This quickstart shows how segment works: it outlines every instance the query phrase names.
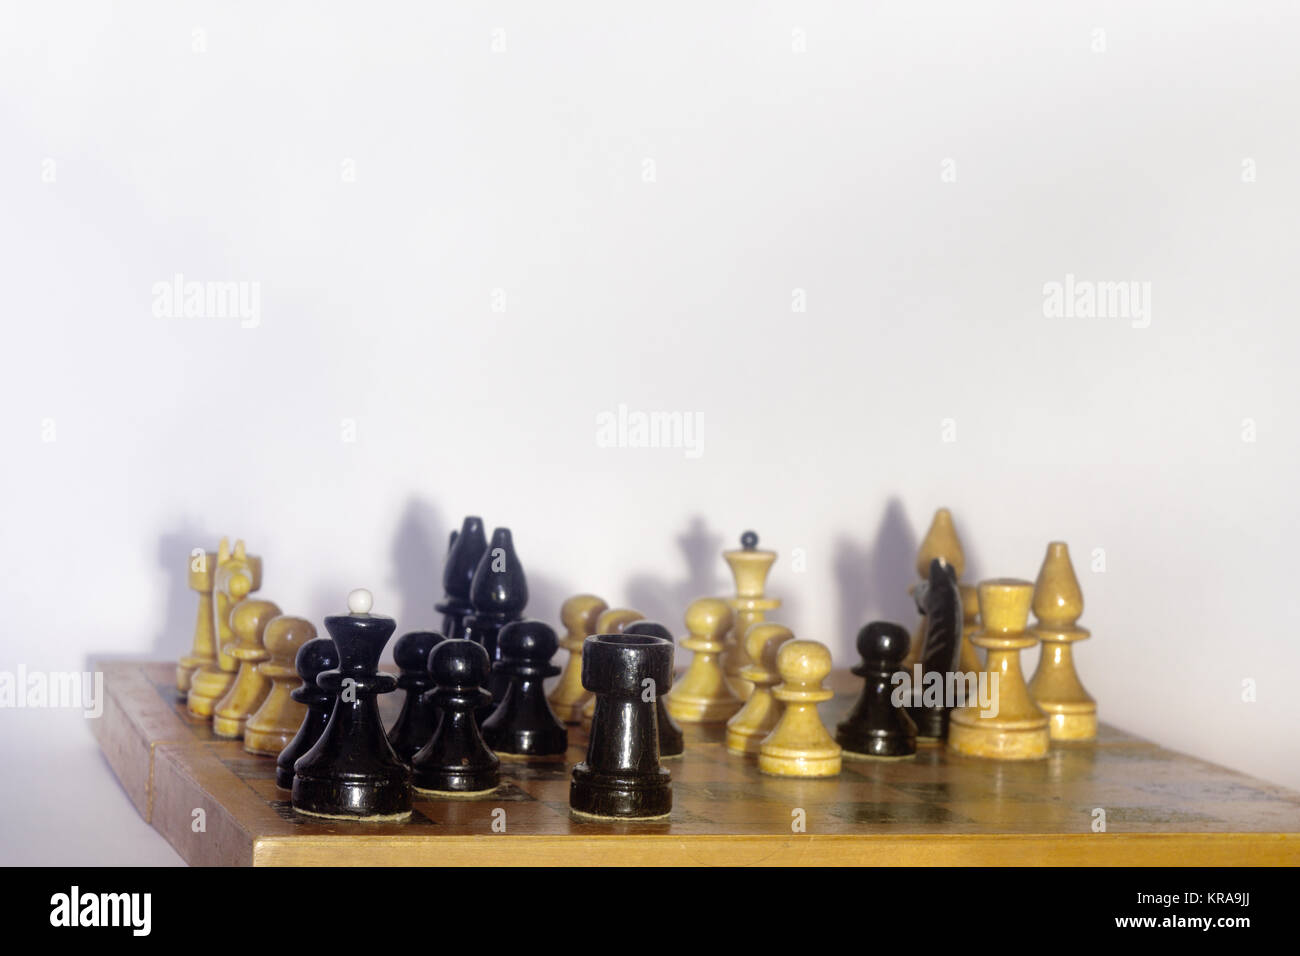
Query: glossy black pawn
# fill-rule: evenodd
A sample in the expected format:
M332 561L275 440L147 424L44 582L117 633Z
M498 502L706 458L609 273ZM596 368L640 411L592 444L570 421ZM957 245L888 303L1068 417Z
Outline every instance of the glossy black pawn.
M383 821L408 819L412 804L411 773L389 745L378 707L378 695L396 688L396 678L378 672L379 658L396 625L391 617L369 614L369 594L362 600L350 595L351 614L326 617L325 624L337 647L340 667L320 673L317 683L323 690L338 695L329 720L319 740L296 764L291 796L293 808L310 815Z
M918 737L942 740L947 738L951 703L945 695L948 674L956 669L963 621L960 591L954 568L941 558L934 558L930 564L929 577L916 588L915 597L918 609L926 618L926 627L920 660L922 671L922 683L920 703L908 707L909 714L916 725Z
M857 649L863 660L851 672L866 679L864 689L846 719L837 726L836 740L847 754L864 757L901 757L916 754L916 727L904 707L894 705L891 696L893 690L892 675L899 670L911 644L907 629L890 622L875 621L864 626L857 635Z
M464 620L471 612L470 590L473 578L481 558L487 546L482 519L475 516L466 516L460 530L452 533L443 574L444 599L434 607L443 616L442 633L449 638L464 638Z
M409 764L411 757L431 739L437 720L437 711L426 695L433 687L433 680L427 668L429 657L434 647L446 638L439 632L416 631L403 635L394 645L394 659L401 672L397 679L397 689L405 691L405 698L400 713L388 733L389 742L400 759Z
M497 660L497 637L500 629L510 622L521 618L529 597L526 576L514 548L510 528L501 527L494 530L489 546L480 559L472 581L470 599L473 607L472 638L483 645L491 663ZM492 704L479 715L481 721L490 716L492 706L499 704L505 691L506 681L504 676L493 671L489 677L488 689L492 695Z
M289 693L292 699L305 705L307 710L295 736L277 757L276 784L280 789L292 790L295 761L309 750L320 737L329 720L336 696L320 688L316 682L320 673L339 667L338 654L332 639L328 637L317 637L300 646L295 658L296 669L302 681L301 685Z
M684 753L684 734L667 710L664 699L670 687L660 688L656 696L656 712L661 759L679 756ZM643 620L632 623L625 628L624 633L649 635L673 642L673 636L667 627L657 622Z
M672 806L671 775L660 763L656 701L657 689L671 686L673 643L658 637L641 634L608 634L589 637L583 646L582 685L597 696L586 759L573 768L569 804L576 813L605 818L656 818L668 815Z
M485 632L491 631L494 650L498 628L480 624L472 613L464 620L464 639L483 647L485 643ZM497 703L488 689L491 685L492 679L493 658L489 657L487 676L482 686L488 694L476 708L475 716L480 728L495 711Z
M481 734L474 711L489 698L484 686L487 679L489 666L486 653L480 645L468 639L448 639L434 647L427 665L436 685L428 696L439 711L439 721L431 739L412 759L413 781L416 790L421 792L467 794L493 791L499 784L499 759L488 747Z
M544 679L560 673L561 668L550 663L558 647L555 631L543 621L526 619L505 624L498 636L499 657L492 669L501 672L506 683L501 702L482 726L483 738L495 753L528 758L562 757L568 746L567 730L554 713L546 697Z

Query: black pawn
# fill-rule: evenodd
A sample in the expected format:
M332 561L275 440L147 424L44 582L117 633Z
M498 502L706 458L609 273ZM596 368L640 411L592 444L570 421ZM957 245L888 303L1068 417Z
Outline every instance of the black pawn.
M296 763L291 805L305 814L341 818L404 820L409 818L412 802L411 775L388 742L378 707L377 695L395 690L397 678L377 672L381 652L397 626L391 617L370 614L370 592L353 592L349 597L350 614L326 617L325 624L338 650L339 667L319 674L317 682L322 689L337 696L329 721L317 743Z
M488 675L488 660L485 650L472 640L444 640L434 648L427 663L436 686L428 695L439 712L439 721L431 739L412 759L414 788L422 792L468 794L494 790L499 784L499 760L485 744L474 711L489 698L483 687Z
M521 618L529 597L525 573L515 551L510 529L502 527L494 530L490 544L481 556L471 584L470 598L473 609L472 621L467 623L471 637L486 649L490 662L497 661L497 637L500 629L510 622ZM492 695L492 702L479 715L480 721L487 720L493 706L500 703L506 687L505 676L494 672L489 675L488 689Z
M661 767L655 703L659 688L669 688L672 676L673 643L658 637L638 634L608 634L589 637L583 646L582 685L597 696L586 760L573 767L569 806L580 814L609 818L654 818L668 815L673 804L670 771Z
M866 679L864 690L846 719L837 726L836 739L848 756L876 758L909 756L916 753L916 727L904 708L894 706L891 699L893 674L899 670L910 645L910 638L906 629L896 623L877 621L865 625L857 634L857 648L863 660L851 672Z
M433 648L445 638L438 632L416 631L404 635L394 644L394 659L401 672L397 679L397 688L406 692L402 708L388 735L389 742L400 759L407 763L430 739L436 726L437 713L431 701L426 699L426 692L433 688L433 680L427 669L428 660Z
M677 757L684 753L684 734L668 712L663 700L670 688L662 688L656 695L656 706L660 754L661 758ZM624 629L624 634L638 634L655 636L673 643L673 636L667 627L657 622L642 620L629 625Z
M452 533L443 574L444 600L434 606L443 615L442 632L448 638L463 638L464 619L472 610L470 599L470 587L479 562L487 546L482 519L475 516L464 517L461 531Z
M565 754L568 745L567 730L554 714L546 697L543 683L546 678L559 674L562 669L549 663L559 646L555 631L543 621L526 619L505 624L498 636L499 659L493 666L494 672L499 670L507 683L501 702L483 725L482 732L487 745L496 753L527 757L551 757Z
M303 683L290 693L291 698L307 707L303 720L295 736L277 757L276 784L280 789L292 790L295 762L316 743L329 720L335 699L335 695L320 688L317 684L317 678L324 671L337 668L339 664L337 651L331 637L317 637L307 642L298 649L294 664Z
M960 591L954 568L940 557L931 560L928 579L916 587L915 596L918 609L927 618L920 662L922 669L921 702L907 708L915 724L919 738L943 740L947 738L951 706L944 693L948 674L956 668L963 621ZM937 680L938 695L933 689Z

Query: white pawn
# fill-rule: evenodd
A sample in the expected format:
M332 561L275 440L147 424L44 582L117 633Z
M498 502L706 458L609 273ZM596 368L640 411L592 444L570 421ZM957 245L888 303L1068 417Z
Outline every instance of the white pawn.
M836 776L841 772L842 750L823 725L817 710L817 704L833 699L833 692L822 684L831 671L832 663L830 650L819 642L794 640L783 644L777 655L776 667L782 682L772 691L772 696L785 707L776 726L760 745L758 765L760 772L777 776L818 777Z

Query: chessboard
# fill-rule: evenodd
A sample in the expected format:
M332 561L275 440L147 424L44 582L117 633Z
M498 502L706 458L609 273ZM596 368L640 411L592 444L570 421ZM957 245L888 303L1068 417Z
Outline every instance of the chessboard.
M275 759L247 754L240 743L214 737L209 723L191 718L175 695L175 663L110 662L99 665L105 677L105 713L92 723L104 754L141 815L192 865L1098 865L1300 865L1300 794L1166 749L1103 724L1095 741L1053 745L1047 758L1030 761L990 761L923 744L914 758L892 761L846 761L839 777L820 779L780 778L760 775L754 761L725 751L722 726L686 726L686 754L663 762L672 773L674 806L667 821L599 822L574 817L568 808L570 769L586 753L583 731L572 727L566 763L503 763L500 790L482 799L416 799L411 820L400 825L335 822L301 817L274 781ZM836 671L829 682L837 695L820 709L830 727L847 712L862 683L846 671ZM379 698L386 724L395 719L399 693Z

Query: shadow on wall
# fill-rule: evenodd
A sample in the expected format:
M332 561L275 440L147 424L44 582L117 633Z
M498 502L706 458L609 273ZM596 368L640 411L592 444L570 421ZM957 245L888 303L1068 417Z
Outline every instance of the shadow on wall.
M720 575L723 565L720 554L723 549L723 535L711 531L703 517L696 515L690 518L686 530L677 537L677 545L685 561L686 571L684 578L672 583L650 575L641 574L632 576L625 585L626 605L639 611L648 619L664 624L675 635L684 634L684 616L687 605L698 597L730 594L735 589L725 584ZM601 595L612 607L622 605L617 596Z
M162 616L162 629L154 635L152 650L146 656L150 659L177 659L190 651L195 627L199 596L188 587L189 564L192 550L201 546L216 552L220 536L183 522L176 530L164 533L159 537L157 553L158 564L166 580L165 610Z
M838 538L835 545L835 572L839 605L838 628L844 646L852 653L858 629L872 620L892 620L911 630L918 615L907 589L917 581L914 567L918 542L899 499L895 497L888 500L870 548L846 536Z
M837 634L813 636L831 646L851 650L858 629L872 619L892 620L912 629L918 616L907 589L916 583L915 560L919 543L899 498L889 499L870 547L844 534L834 544L834 573L838 595ZM396 592L396 606L386 611L398 619L398 634L420 629L440 630L441 620L433 605L443 597L442 576L452 527L428 499L411 498L403 511L392 541L389 586ZM730 544L699 515L692 515L676 540L686 570L675 583L643 573L628 578L623 594L601 594L613 606L627 605L666 625L676 635L684 635L683 620L687 605L698 596L729 596L735 591L720 553ZM167 577L166 608L147 659L174 659L189 650L198 597L188 588L186 566L196 542L208 542L214 551L221 536L185 523L158 538L158 564ZM525 615L545 620L560 631L558 615L562 601L577 590L541 574L531 562L527 539L516 538L529 583L530 600ZM285 610L307 616L323 632L323 616L342 612L342 597L351 588L347 582L332 580L328 569L322 569L322 579L314 583L307 611ZM774 621L796 620L800 594L773 594L783 600L783 607L770 615ZM977 560L969 547L964 584L979 580ZM965 545L961 522L956 527ZM493 526L484 519L489 535Z
M391 571L387 583L397 594L397 606L389 612L398 620L397 634L418 630L439 630L442 618L434 609L434 604L442 598L442 577L450 535L453 530L431 503L418 498L411 498L402 513L391 547Z
M83 661L83 670L90 672L97 662L112 660L176 661L192 649L199 604L199 595L189 587L189 566L194 549L201 548L215 553L223 535L185 521L159 536L156 552L159 570L166 582L163 612L160 617L162 627L153 635L151 649L142 653L123 653L116 648L105 651L91 651ZM227 534L232 548L237 539ZM254 548L251 553L259 555L259 551Z
M834 648L852 649L857 630L871 619L895 620L911 630L918 616L908 589L918 580L915 571L918 540L898 498L889 499L870 547L846 535L836 539L834 550L834 572L838 593L837 634L810 636ZM685 608L693 599L704 596L730 597L735 591L721 554L728 547L738 547L740 542L728 546L723 535L712 530L702 516L694 515L677 541L686 565L685 578L672 583L650 575L634 575L626 584L627 605L668 626L676 634L682 634ZM794 592L769 595L782 599L782 607L767 615L772 621L797 621L802 595ZM623 603L618 595L602 595L613 607ZM760 538L760 546L774 546Z
M398 635L415 630L440 630L442 621L434 606L443 596L442 578L451 529L437 507L425 499L414 497L406 503L392 540L390 571L385 583L395 595L394 606L375 610L396 617ZM199 597L189 589L186 569L192 550L202 541L215 552L220 536L187 524L160 536L157 551L159 564L167 579L166 606L161 629L154 636L152 649L139 658L168 660L180 658L191 646ZM324 617L345 612L345 594L364 583L343 581L329 567L321 567L311 584L310 596L304 608L284 608L284 612L307 617L325 637ZM557 624L560 604L567 592L563 586L536 572L529 572L527 550L520 555L528 578L530 598L525 614ZM391 660L391 643L385 650L384 660ZM489 536L493 526L487 523Z
M872 546L867 548L846 537L837 538L835 549L835 573L839 595L839 628L846 647L852 651L858 630L865 624L875 620L893 621L912 631L918 621L918 612L909 591L920 579L916 571L917 553L920 543L899 499L894 497L888 500ZM961 521L954 517L954 525L966 559L966 567L961 583L975 583L978 579L978 563L967 544ZM926 512L922 527L928 528L934 513Z

